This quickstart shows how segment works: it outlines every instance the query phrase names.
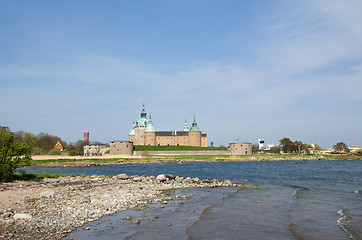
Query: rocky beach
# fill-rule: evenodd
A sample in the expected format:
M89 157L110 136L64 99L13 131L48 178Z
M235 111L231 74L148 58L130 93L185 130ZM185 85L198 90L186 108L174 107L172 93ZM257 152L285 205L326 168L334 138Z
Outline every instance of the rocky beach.
M110 215L120 211L138 207L144 207L148 204L159 203L165 204L175 199L168 197L159 197L163 192L174 189L195 188L234 187L247 187L247 184L236 183L226 180L187 178L170 175L161 174L157 176L128 176L124 173L111 177L102 176L70 177L62 177L54 179L45 179L33 181L18 181L0 184L0 239L59 239L64 238L75 229L81 227L90 222L95 221L106 215ZM187 200L187 196L177 196L178 199L183 198Z

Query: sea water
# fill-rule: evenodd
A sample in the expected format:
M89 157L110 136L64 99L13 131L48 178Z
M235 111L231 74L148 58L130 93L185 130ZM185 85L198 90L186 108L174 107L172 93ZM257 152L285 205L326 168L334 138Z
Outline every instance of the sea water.
M155 163L124 165L105 165L98 167L26 168L26 172L41 172L96 175L116 175L120 173L125 173L129 175L156 175L164 173L187 177L227 179L251 184L250 188L219 188L175 190L165 193L172 196L185 195L190 196L189 200L175 200L165 206L155 205L150 205L145 208L135 209L121 212L113 216L108 216L88 225L90 230L86 231L80 229L67 236L76 239L230 239L362 239L362 160L324 161L309 161L276 161L254 162L188 162L181 165L174 163Z

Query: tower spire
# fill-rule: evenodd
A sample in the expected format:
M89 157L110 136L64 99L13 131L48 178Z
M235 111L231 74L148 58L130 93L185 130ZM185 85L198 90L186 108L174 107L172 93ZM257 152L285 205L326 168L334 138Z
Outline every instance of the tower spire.
M184 126L183 131L189 131L187 124L186 118L185 117L185 122Z
M141 118L146 118L147 116L147 114L145 110L144 102L143 101L143 106L141 114Z
M190 129L190 131L200 131L199 127L197 125L196 119L194 115L194 120Z

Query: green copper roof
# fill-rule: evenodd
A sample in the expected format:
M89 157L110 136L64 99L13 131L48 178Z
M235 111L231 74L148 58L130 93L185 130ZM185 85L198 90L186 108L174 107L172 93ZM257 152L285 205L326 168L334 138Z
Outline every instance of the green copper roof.
M133 123L133 127L129 134L130 135L135 135L135 123Z
M198 126L197 127L197 123L194 116L194 120L190 129L190 131L195 132L200 132L200 130Z
M137 119L136 126L147 126L148 123L147 114L145 111L144 106L144 102L143 104L143 108L141 113L141 117L138 121Z
M150 117L148 121L147 127L145 131L146 132L155 132L155 131L151 118L151 114Z
M138 121L137 119L136 126L147 126L148 122L149 121L145 118L140 118Z
M185 122L184 126L183 131L189 131L186 120L185 118Z

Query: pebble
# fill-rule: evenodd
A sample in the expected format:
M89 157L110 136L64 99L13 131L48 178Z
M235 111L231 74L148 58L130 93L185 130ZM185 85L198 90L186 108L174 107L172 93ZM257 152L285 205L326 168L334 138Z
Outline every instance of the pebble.
M99 219L105 215L109 215L132 208L139 208L150 202L166 204L175 199L164 197L159 199L155 199L164 191L173 189L190 188L215 187L238 186L247 186L244 184L234 184L227 180L223 181L217 180L202 180L198 178L187 178L170 175L161 174L156 177L152 176L148 177L138 177L136 176L132 178L125 174L120 174L111 178L107 177L94 175L83 178L77 177L62 177L55 179L45 179L33 185L24 185L21 191L26 191L44 188L39 197L32 199L27 199L25 208L28 212L16 212L11 209L0 209L1 218L0 236L12 233L11 239L28 239L30 235L34 239L50 239L65 238L67 234L78 228L83 226L88 223ZM178 196L177 199L187 199L187 196ZM124 219L130 222L133 217L129 216ZM138 220L133 222L138 226L142 220ZM58 186L57 191L55 191L51 188ZM84 230L91 230L87 226ZM167 223L168 227L173 224Z

